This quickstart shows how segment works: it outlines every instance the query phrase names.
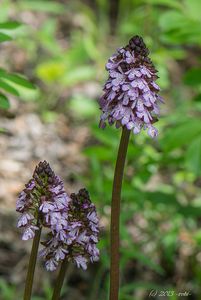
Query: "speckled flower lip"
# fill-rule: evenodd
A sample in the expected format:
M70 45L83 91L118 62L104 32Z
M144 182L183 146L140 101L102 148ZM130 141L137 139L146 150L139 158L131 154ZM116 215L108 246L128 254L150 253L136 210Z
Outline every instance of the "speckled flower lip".
M134 36L126 47L118 49L117 52L110 57L106 65L106 69L109 73L109 77L104 87L103 91L104 93L99 100L100 107L102 111L100 123L100 127L104 128L106 125L106 119L110 125L115 123L117 128L125 125L128 130L132 130L134 134L138 134L143 129L148 129L148 135L154 137L158 135L158 131L153 125L157 120L159 113L159 109L158 104L164 100L158 94L160 90L159 86L155 82L158 77L156 74L157 72L152 62L148 56L149 52L142 38L138 36Z

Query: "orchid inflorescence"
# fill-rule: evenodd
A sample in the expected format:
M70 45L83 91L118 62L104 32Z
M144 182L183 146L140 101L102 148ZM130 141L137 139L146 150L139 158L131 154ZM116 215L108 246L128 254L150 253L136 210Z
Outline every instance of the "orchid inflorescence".
M49 164L45 160L36 166L32 179L25 185L25 189L21 192L17 201L17 206L16 210L22 214L18 221L18 227L24 228L22 239L24 240L33 239L35 235L35 231L43 227L49 229L46 241L42 243L44 247L39 253L45 260L46 269L52 271L56 269L60 261L66 258L70 261L76 262L77 266L86 270L88 261L93 262L99 260L99 251L96 246L98 239L99 230L98 219L95 206L91 201L88 193L85 189L81 189L78 194L73 194L69 197L65 191L62 180L53 172Z
M109 77L105 84L103 91L105 92L100 99L99 102L102 113L100 123L100 127L104 128L106 125L106 119L110 125L115 123L117 128L125 125L128 130L132 130L134 134L138 134L142 128L147 129L149 136L153 137L157 136L158 132L156 128L152 125L157 121L157 117L159 113L159 109L158 104L163 101L162 97L158 95L160 88L155 82L158 77L156 74L157 72L152 62L148 56L149 52L142 38L138 36L135 36L130 40L128 45L117 50L117 52L110 57L106 65L106 69L109 73Z
M87 262L89 261L93 262L99 260L99 251L95 244L98 242L98 235L99 231L98 224L98 220L96 212L95 205L91 203L88 192L84 189L81 189L78 194L71 194L71 195L68 207L68 214L67 223L63 226L58 229L54 228L50 234L49 232L48 238L45 242L41 243L45 246L41 251L39 255L44 257L46 261L46 268L49 270L53 270L57 268L58 262L62 260L67 257L69 261L75 261L78 267L80 267L85 270L87 269Z

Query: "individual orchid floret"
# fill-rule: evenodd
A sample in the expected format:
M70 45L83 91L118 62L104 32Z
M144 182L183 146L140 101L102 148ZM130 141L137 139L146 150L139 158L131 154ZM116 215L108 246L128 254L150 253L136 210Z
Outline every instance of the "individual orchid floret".
M128 130L132 130L134 134L138 134L143 129L148 129L148 135L154 137L158 135L158 130L152 125L157 121L157 117L159 114L159 109L158 104L164 100L158 94L160 90L159 86L155 82L158 77L156 74L157 72L152 62L148 56L149 52L142 38L138 36L134 36L125 47L118 49L116 53L110 57L106 65L106 69L109 73L109 76L103 90L103 94L99 101L102 112L100 123L100 127L104 128L106 125L106 119L110 125L115 123L117 128L125 125Z
M87 264L89 261L94 262L99 260L99 251L96 245L98 243L99 227L99 220L97 216L95 205L91 201L88 193L86 189L81 189L78 194L71 194L69 203L68 208L68 214L66 223L65 228L59 231L55 229L48 235L48 239L42 243L45 247L41 250L40 254L45 260L46 268L51 271L55 270L58 266L58 262L63 261L66 257L68 261L75 262L77 266L85 270L87 269Z
M35 231L43 226L59 231L65 227L66 227L66 222L69 198L64 189L63 183L59 177L55 175L50 166L46 161L44 161L39 163L36 167L31 180L25 186L25 188L20 194L17 201L16 210L21 213L21 217L19 218L17 226L24 229L24 232L22 238L24 240L32 239L35 235Z

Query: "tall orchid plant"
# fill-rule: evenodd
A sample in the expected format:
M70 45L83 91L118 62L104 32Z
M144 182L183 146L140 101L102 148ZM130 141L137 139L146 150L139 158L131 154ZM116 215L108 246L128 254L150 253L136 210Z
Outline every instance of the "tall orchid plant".
M100 120L100 127L105 128L107 120L110 126L115 124L116 128L122 127L122 134L119 147L114 175L111 209L111 227L110 231L111 251L110 282L110 300L118 300L119 286L119 246L120 242L119 233L120 205L122 184L124 168L130 133L131 131L135 134L140 133L142 129L147 130L149 136L153 138L158 135L158 131L153 125L157 120L159 113L159 103L164 101L159 94L160 88L155 82L158 77L157 72L149 56L149 51L142 38L138 36L134 36L125 47L118 49L117 52L110 57L106 65L106 70L110 73L103 90L104 92L99 101L102 112Z

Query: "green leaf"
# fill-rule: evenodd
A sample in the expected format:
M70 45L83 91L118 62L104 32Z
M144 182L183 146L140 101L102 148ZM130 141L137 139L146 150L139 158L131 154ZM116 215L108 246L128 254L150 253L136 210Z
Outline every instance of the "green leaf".
M108 126L107 129L104 130L99 128L97 124L91 128L92 133L95 137L99 141L105 145L106 145L113 148L112 149L116 148L118 144L119 140L118 134L115 134L115 129Z
M2 299L9 300L11 300L15 298L16 294L16 290L15 286L13 286L7 283L4 279L0 279L0 296L2 296Z
M200 85L201 83L201 69L199 68L193 68L186 72L186 74L184 76L183 80L185 84L192 86Z
M193 205L188 205L184 206L180 205L178 212L178 213L184 215L182 216L192 218L196 219L194 218L199 218L200 216L200 207L192 206Z
M201 31L200 26L200 22L198 22L198 20L190 18L188 12L185 14L183 11L169 10L160 15L159 21L159 25L163 33L161 34L160 39L165 42L168 43L178 44L189 43L193 43L200 44L201 40L200 37Z
M5 73L6 75L6 71L4 69L0 68L0 77L4 75Z
M19 92L13 87L8 83L2 80L0 80L0 89L2 89L9 93L10 93L16 96L19 96Z
M55 1L34 0L30 0L28 1L24 1L20 3L21 8L24 9L30 10L43 12L57 14L63 13L65 11L65 7L63 4L59 3L55 3Z
M195 137L201 133L201 120L197 119L186 119L188 120L184 123L180 124L175 127L170 128L172 129L167 130L167 132L161 141L162 146L166 151L170 151L174 149L179 148L185 145L188 145Z
M9 41L13 39L8 35L4 33L0 32L0 43L7 41Z
M201 102L201 94L197 94L194 98L193 96L193 101L197 102Z
M191 144L190 144L186 153L186 165L188 169L194 172L197 176L201 175L201 139L200 135L197 139L193 140Z
M50 62L46 62L39 65L36 70L37 74L38 77L45 82L50 83L57 81L61 81L61 80L65 73L65 65L61 62L56 61L52 61Z
M161 27L162 31L166 31L165 32L175 29L181 30L182 26L186 26L187 22L187 20L185 16L181 13L178 11L170 10L160 15L159 22L159 26Z
M171 193L165 193L158 191L154 191L156 192L146 192L145 195L147 200L151 202L155 205L160 204L158 203L167 204L173 206L174 206L176 209L179 205L176 198L175 194Z
M0 93L0 109L8 109L10 106L9 101L5 95Z
M0 29L12 30L17 28L21 26L22 24L20 22L14 21L10 21L6 22L0 23Z
M112 152L110 148L101 146L92 146L83 150L83 153L90 158L90 157L94 156L100 161L112 161L114 157L114 153Z
M201 243L201 230L200 229L198 230L194 233L193 238L198 244L200 247Z
M161 5L161 6L163 5L168 7L182 9L182 4L174 0L145 0L144 2L154 5Z
M68 103L68 106L72 112L73 112L76 117L81 118L93 117L96 115L97 109L97 103L92 99L90 99L81 95L77 94L70 100L70 103Z
M124 249L124 247L121 251L123 255L123 260L122 258L121 264L123 265L123 263L122 261L125 260L135 259L143 265L146 266L160 274L164 274L164 271L162 267L157 263L153 262L149 257L145 255L139 250L135 248L131 249Z
M35 89L35 86L26 79L25 78L21 76L16 74L6 73L1 73L1 69L0 72L0 77L2 77L12 82L16 83L16 84L24 87L30 89Z
M88 81L93 79L96 75L95 69L91 66L81 66L70 70L67 72L66 73L63 78L63 81L65 85L70 86L74 85L80 82Z
M195 20L196 20L200 21L200 17L201 5L201 1L197 0L185 0L185 5L186 11L188 14L188 16Z

